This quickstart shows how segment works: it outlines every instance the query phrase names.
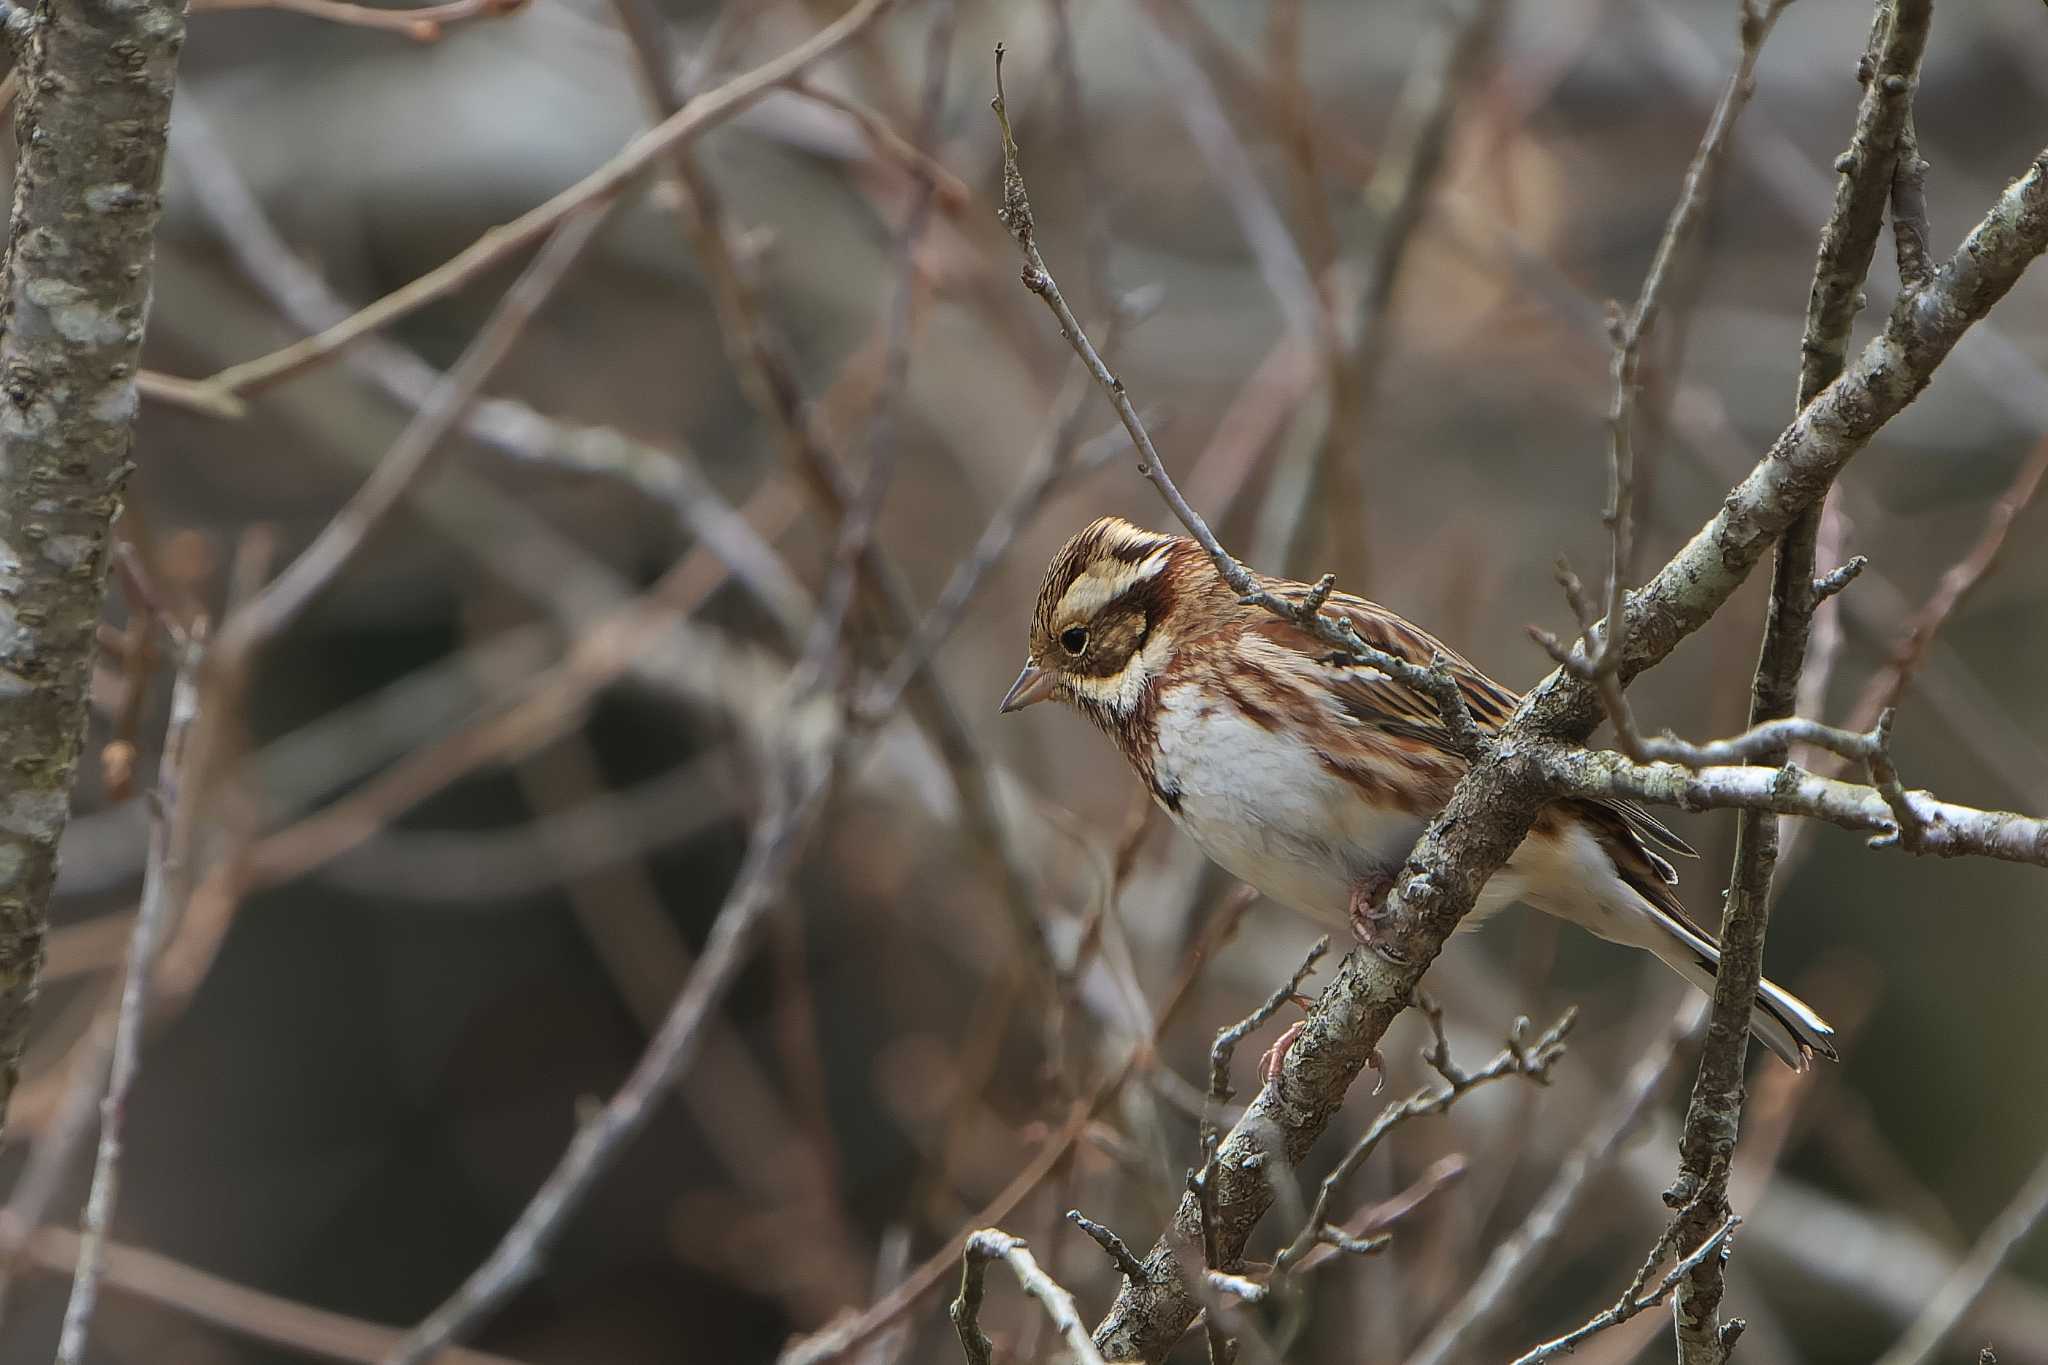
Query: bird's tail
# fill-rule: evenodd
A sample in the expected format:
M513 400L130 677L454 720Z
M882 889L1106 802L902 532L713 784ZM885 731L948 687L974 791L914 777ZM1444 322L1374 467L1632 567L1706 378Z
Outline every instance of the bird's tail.
M1814 1054L1836 1060L1832 1027L1799 998L1767 979L1761 981L1750 1017L1750 1031L1794 1070L1805 1070ZM1666 931L1644 946L1702 991L1712 994L1720 954L1717 946L1698 931L1659 910L1653 915L1659 929Z

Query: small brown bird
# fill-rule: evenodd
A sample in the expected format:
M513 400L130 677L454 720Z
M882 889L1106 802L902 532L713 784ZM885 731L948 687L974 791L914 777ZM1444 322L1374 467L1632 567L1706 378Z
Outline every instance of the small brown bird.
M1214 862L1274 900L1312 918L1352 926L1366 939L1416 838L1467 769L1431 700L1371 667L1337 658L1314 637L1263 609L1242 604L1190 538L1153 533L1112 516L1092 523L1060 549L1047 570L1032 623L1026 664L1001 704L1007 713L1052 697L1076 705L1115 741L1159 804ZM1545 812L1511 860L1492 877L1464 925L1520 900L1612 941L1648 950L1701 990L1711 991L1718 951L1711 935L1688 917L1673 889L1677 872L1658 849L1691 858L1693 850L1646 811L1618 800L1563 802ZM1390 655L1422 665L1445 653L1479 727L1497 731L1521 700L1412 623L1374 602L1334 593L1324 609L1346 617L1364 640ZM1801 1000L1765 980L1751 1015L1751 1031L1789 1065L1803 1070L1814 1053L1833 1058L1832 1028ZM1305 595L1306 584L1264 580L1279 595Z

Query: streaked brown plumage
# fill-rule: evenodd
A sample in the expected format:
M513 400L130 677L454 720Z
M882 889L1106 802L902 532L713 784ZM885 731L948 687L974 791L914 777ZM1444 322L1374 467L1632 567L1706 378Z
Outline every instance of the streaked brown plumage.
M1367 924L1427 820L1444 805L1465 767L1431 700L1372 668L1339 658L1313 636L1259 608L1241 604L1196 542L1104 517L1064 545L1048 569L1033 617L1027 664L1002 705L1007 712L1051 697L1075 705L1110 736L1159 803L1212 859L1271 898L1319 920ZM1645 811L1625 802L1570 802L1546 811L1513 859L1489 881L1467 925L1519 899L1609 939L1647 949L1702 989L1710 990L1716 953L1711 936L1688 917L1673 889L1677 874L1662 852L1694 857L1691 849ZM1444 652L1478 724L1490 732L1504 723L1520 700L1422 629L1376 603L1335 593L1324 609L1344 615L1368 644L1419 665ZM1752 1016L1752 1031L1788 1063L1801 1068L1813 1051L1833 1057L1830 1027L1794 996L1765 981ZM1268 581L1280 594L1306 594L1306 584Z

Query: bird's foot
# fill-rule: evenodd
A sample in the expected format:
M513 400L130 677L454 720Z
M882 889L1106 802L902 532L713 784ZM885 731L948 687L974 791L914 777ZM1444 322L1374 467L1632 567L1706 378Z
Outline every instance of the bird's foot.
M1293 1022L1263 1054L1259 1066L1259 1073L1263 1084L1270 1085L1279 1077L1287 1053L1304 1031L1306 1019Z
M1348 910L1354 935L1361 944L1395 963L1405 962L1405 955L1392 941L1392 913L1386 903L1397 876L1389 870L1370 873L1356 881L1351 888Z

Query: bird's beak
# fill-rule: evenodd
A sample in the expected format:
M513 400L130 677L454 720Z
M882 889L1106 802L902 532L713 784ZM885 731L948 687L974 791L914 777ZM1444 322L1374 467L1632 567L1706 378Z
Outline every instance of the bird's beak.
M1003 698L999 712L1007 714L1045 700L1051 696L1055 678L1028 661L1015 681Z

